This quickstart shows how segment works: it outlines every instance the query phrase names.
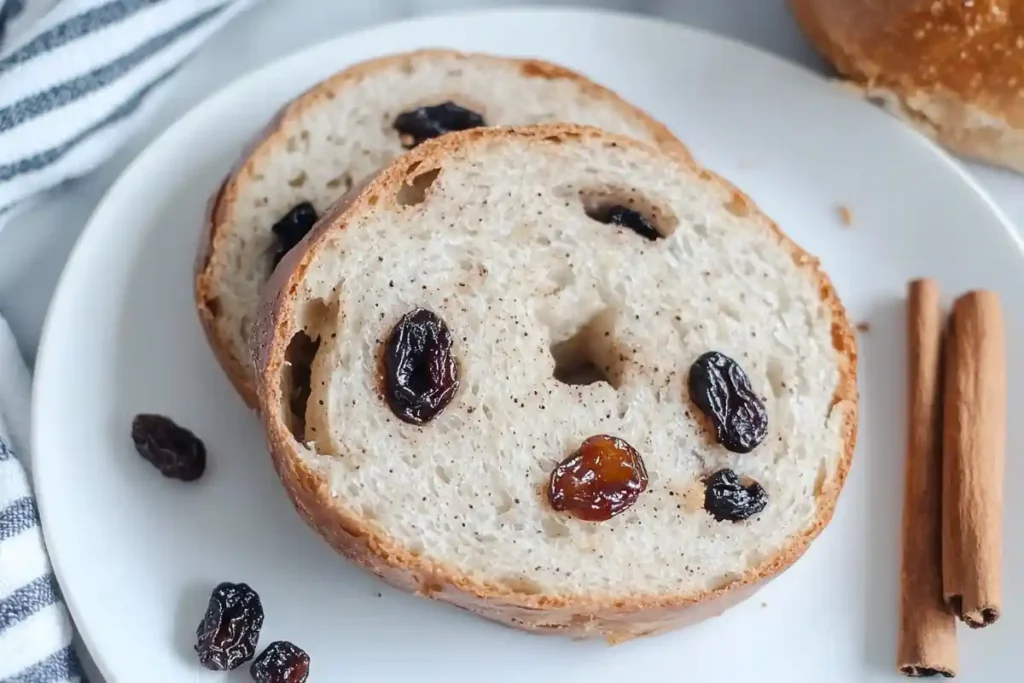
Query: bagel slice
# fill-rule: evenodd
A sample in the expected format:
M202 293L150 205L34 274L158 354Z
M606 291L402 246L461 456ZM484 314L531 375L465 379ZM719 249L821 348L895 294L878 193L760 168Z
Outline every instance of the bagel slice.
M199 243L194 276L195 303L202 327L217 359L244 401L254 409L257 405L248 344L261 290L283 249L294 243L317 216L355 185L422 139L441 130L476 125L523 125L551 121L590 124L656 144L670 153L689 156L685 147L665 127L612 92L565 68L539 61L439 50L424 50L376 59L350 67L317 85L288 104L247 149L210 202L205 229Z
M857 425L856 348L848 317L818 262L786 237L744 194L692 161L596 128L560 124L457 132L422 144L334 207L270 277L253 340L261 413L277 472L301 516L340 552L397 587L451 603L519 629L617 641L671 629L720 612L796 561L830 519L851 462Z

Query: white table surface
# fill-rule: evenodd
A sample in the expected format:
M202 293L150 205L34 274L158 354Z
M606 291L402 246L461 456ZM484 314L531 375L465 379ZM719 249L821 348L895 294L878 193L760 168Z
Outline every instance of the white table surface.
M29 363L33 362L46 309L67 256L95 205L128 163L159 133L197 103L237 76L299 49L361 27L428 12L517 4L503 0L380 0L374 3L357 0L265 0L233 23L199 53L176 77L153 119L120 153L91 176L68 185L37 207L16 217L0 234L0 311L8 320ZM806 44L785 8L785 0L546 0L532 0L535 5L571 5L621 9L665 17L739 39L824 72L825 68ZM1024 225L1024 178L975 165L968 166L1019 227ZM93 672L91 683L103 683Z

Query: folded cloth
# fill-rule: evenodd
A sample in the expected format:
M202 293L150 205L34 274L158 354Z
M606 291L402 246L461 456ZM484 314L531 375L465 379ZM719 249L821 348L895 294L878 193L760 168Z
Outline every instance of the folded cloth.
M45 550L36 507L27 475L30 384L29 374L19 354L6 322L0 317L0 683L43 683L83 680L80 662L71 644L73 629Z
M17 208L24 208L46 191L97 168L139 126L177 68L214 33L237 14L260 0L0 0L0 228Z
M142 123L170 79L186 59L226 22L259 0L0 0L0 224L47 190L96 168ZM50 683L85 680L72 643L73 627L46 553L28 472L30 378L5 321L0 316L0 683Z

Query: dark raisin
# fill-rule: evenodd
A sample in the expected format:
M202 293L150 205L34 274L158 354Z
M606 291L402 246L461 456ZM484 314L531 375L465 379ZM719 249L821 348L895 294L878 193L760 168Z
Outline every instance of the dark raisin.
M552 472L548 494L551 507L557 511L566 511L578 518L588 521L605 521L630 508L647 487L648 477L643 461L638 452L622 439L606 435L597 435L586 439L577 451L562 461Z
M434 313L425 309L416 309L403 316L393 329L387 341L384 360L385 366L386 397L394 414L404 421L414 424L424 424L442 411L452 399L459 385L457 364L452 351L452 337L446 324Z
M168 417L156 414L139 414L133 418L131 434L136 449L140 455L156 467L164 476L184 481L194 481L204 474L206 463L206 449L203 441L189 430L178 425Z
M641 215L642 214L621 205L613 205L587 213L590 217L602 223L616 225L628 228L647 239L653 241L663 236Z
M317 212L310 202L306 201L296 205L283 217L272 226L272 230L278 242L273 261L275 268L282 258L306 236L318 220Z
M705 497L704 508L718 521L742 521L760 512L766 507L768 496L764 488L758 483L753 481L745 487L737 474L732 469L722 469L705 479Z
M197 629L197 641L195 648L201 664L207 669L219 671L234 669L253 658L264 618L263 608L258 594L245 583L222 582L212 591L205 615Z
M434 138L449 132L460 131L485 126L483 116L449 101L437 105L421 107L401 114L395 119L393 126L400 134L403 147L410 149L429 139Z
M304 683L308 678L310 658L306 652L289 641L274 641L263 651L250 667L250 673L253 679L260 683Z
M699 409L712 421L718 442L728 450L737 453L746 453L751 451L766 438L768 424L767 413L761 400L753 391L748 377L734 360L718 352L708 352L699 357L691 367L688 380L690 396Z

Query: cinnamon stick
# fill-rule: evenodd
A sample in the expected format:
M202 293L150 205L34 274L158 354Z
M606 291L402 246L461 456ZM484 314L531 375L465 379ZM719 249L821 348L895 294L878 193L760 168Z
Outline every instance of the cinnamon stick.
M953 306L946 360L943 459L943 572L944 598L953 611L971 628L981 628L999 620L1001 605L1001 518L1002 514L1006 413L1005 346L1002 315L998 295L989 291L973 291L959 298Z
M956 674L958 662L955 619L943 600L942 567L942 460L941 403L942 337L943 322L937 282L927 279L910 282L908 294L908 410L909 424L906 457L900 586L900 621L897 658L898 669L904 676L917 677L940 675L951 677Z

